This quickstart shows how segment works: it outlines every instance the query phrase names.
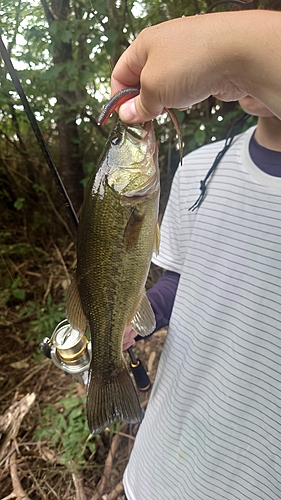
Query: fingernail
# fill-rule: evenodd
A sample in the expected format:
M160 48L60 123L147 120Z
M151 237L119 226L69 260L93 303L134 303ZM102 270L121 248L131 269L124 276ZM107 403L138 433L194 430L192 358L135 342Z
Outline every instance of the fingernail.
M122 104L119 109L119 115L120 119L126 123L127 122L131 122L135 120L137 115L136 110L135 104L135 100L134 99L130 99L130 100Z

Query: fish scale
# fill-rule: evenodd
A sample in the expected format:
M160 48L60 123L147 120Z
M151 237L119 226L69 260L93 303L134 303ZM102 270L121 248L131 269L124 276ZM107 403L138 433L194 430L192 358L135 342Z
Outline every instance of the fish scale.
M143 415L135 388L123 358L122 343L124 330L129 321L140 335L146 335L152 332L155 327L155 317L144 290L153 250L157 246L158 234L159 174L156 143L152 123L132 127L118 122L108 141L97 168L90 180L86 192L78 228L77 259L77 270L67 295L67 316L72 326L84 331L89 324L92 344L92 354L87 395L87 413L89 426L92 433L99 433L117 417L129 423L136 423L142 421Z

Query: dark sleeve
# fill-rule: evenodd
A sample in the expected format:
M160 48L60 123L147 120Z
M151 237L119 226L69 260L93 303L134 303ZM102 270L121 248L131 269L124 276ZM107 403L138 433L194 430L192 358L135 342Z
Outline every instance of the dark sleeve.
M169 323L172 310L178 285L180 274L170 271L166 271L157 281L147 292L147 296L150 302L155 315L156 321L156 327L154 331L156 331L168 325ZM143 339L144 338L140 336L136 336L136 341Z

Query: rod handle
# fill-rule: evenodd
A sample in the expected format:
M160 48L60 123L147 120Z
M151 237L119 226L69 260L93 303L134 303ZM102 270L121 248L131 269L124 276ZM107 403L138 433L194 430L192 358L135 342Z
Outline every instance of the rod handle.
M135 362L130 362L131 369L137 386L138 390L142 392L148 392L151 388L151 384L150 380L142 363L139 359L136 359Z

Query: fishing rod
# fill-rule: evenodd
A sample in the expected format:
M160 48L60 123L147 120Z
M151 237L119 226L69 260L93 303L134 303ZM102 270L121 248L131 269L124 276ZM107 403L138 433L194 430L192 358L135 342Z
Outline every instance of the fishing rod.
M91 343L84 334L73 328L66 319L57 325L51 337L45 337L39 347L46 357L50 358L57 367L68 373L72 374L77 381L85 385L87 384L89 370L92 352L91 347ZM70 198L49 152L45 141L35 116L30 106L25 93L1 36L0 37L0 52L7 69L11 77L12 81L24 107L26 114L46 161L64 202L71 219L73 227L77 230L78 224L78 218ZM127 349L130 358L130 366L138 389L143 392L150 390L151 386L151 382L141 361L135 355L131 347Z

